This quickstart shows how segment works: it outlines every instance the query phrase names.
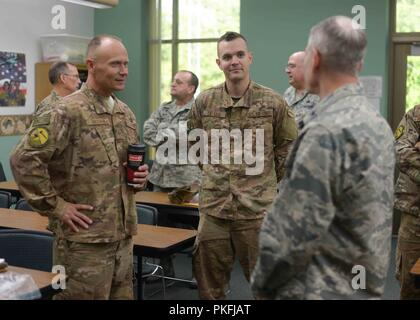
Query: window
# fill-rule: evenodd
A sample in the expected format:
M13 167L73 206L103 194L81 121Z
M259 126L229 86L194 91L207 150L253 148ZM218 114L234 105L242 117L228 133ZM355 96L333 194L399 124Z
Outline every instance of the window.
M396 7L397 16L396 19L396 32L401 33L407 33L420 32L420 23L419 25L420 17L420 0L397 0Z
M150 79L151 83L151 109L155 109L163 102L171 100L170 93L170 86L173 75L179 70L189 70L195 73L200 80L200 84L197 93L216 84L223 82L224 78L223 74L216 65L216 51L218 38L227 31L234 31L239 32L240 22L240 0L150 0L152 10L150 55L152 62Z

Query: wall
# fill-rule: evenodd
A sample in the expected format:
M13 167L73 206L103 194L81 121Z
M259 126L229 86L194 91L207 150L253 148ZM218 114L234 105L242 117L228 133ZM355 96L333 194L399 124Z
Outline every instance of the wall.
M241 32L247 37L251 50L254 54L254 63L252 69L253 79L282 93L288 86L287 78L284 70L290 54L296 51L304 50L306 46L309 32L311 27L328 16L337 15L353 16L351 10L357 4L365 6L367 13L367 25L368 49L364 69L361 75L374 75L383 77L383 96L381 102L381 112L384 117L388 117L388 50L389 10L389 0L361 0L356 2L352 0L314 0L310 1L304 0L241 0Z
M149 108L148 103L149 99L148 56L148 1L130 0L122 0L116 8L101 10L95 10L95 24L94 29L96 34L106 33L116 35L122 39L127 49L129 57L129 75L125 90L117 94L118 97L130 106L136 116L140 131L142 132L143 123L148 118Z
M34 69L35 63L41 61L41 49L39 41L40 34L52 34L65 33L89 37L93 35L93 27L94 9L75 5L56 0L0 0L0 30L2 30L0 37L0 51L6 51L17 52L26 54L26 59L28 90L26 105L21 112L23 114L28 114L32 113L35 107L34 78L35 80ZM15 136L13 137L0 137L0 144L1 148L0 157L8 179L12 178L9 166L9 154L14 145L19 141L20 137ZM66 9L66 19L67 21L66 30L56 30L52 29L51 24L52 16L51 11L52 7L57 4L63 5Z

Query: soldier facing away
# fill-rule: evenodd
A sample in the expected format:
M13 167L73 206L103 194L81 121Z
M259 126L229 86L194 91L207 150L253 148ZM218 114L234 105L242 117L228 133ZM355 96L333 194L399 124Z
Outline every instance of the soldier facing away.
M337 16L328 18L312 28L307 46L304 65L306 86L310 92L319 94L321 101L315 106L313 118L300 132L287 161L285 176L279 186L279 193L267 215L260 234L260 255L252 277L252 289L259 298L276 299L355 299L380 298L383 292L390 258L393 196L393 182L395 157L393 136L388 124L368 101L358 81L357 73L364 55L367 42L363 30L353 28L352 20L347 17ZM365 283L354 282L355 270L365 273Z
M113 36L104 35L93 38L88 46L87 64L88 70L88 80L77 93L61 99L59 105L34 120L28 132L14 150L10 157L12 171L21 192L31 206L42 215L48 216L50 223L58 225L55 236L65 251L63 264L67 276L66 289L56 295L55 299L133 299L132 275L133 271L133 244L132 237L137 231L137 219L134 195L136 191L140 190L146 185L147 166L141 166L134 174L135 187L127 186L125 169L128 145L139 142L136 119L129 107L115 97L113 93L124 89L128 73L128 54L121 40Z
M217 162L204 163L200 199L200 218L195 252L193 259L193 271L196 278L201 299L221 299L225 298L235 257L239 258L245 277L249 281L258 253L258 236L264 213L275 197L278 181L283 177L284 163L290 147L298 134L294 117L283 98L272 90L251 81L249 70L253 57L248 48L246 39L240 34L233 32L227 32L218 41L216 62L225 75L226 82L202 92L197 98L191 110L189 124L190 129L200 128L211 137L211 130L223 130L241 132L252 129L253 151L255 155L256 130L264 130L264 152L262 156L264 164L262 172L254 175L247 174L248 164L232 161L240 150L231 147L227 156L229 163ZM226 151L220 140L212 141L207 149L220 155ZM252 147L242 141L241 148Z

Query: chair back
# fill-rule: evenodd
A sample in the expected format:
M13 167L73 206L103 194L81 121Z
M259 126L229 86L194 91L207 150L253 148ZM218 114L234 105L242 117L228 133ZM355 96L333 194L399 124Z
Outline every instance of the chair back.
M0 208L10 208L10 207L12 203L12 196L10 192L0 190Z
M16 204L15 209L18 210L29 211L33 211L33 209L29 206L28 202L24 199L19 199Z
M2 181L6 181L6 178L3 167L1 161L0 164L0 182Z
M0 257L4 258L8 264L19 267L34 269L49 272L52 270L53 258L53 237L50 233L24 230L8 229L2 229L0 232Z
M141 204L137 204L136 206L138 222L140 224L157 225L158 221L158 210L155 208L151 206Z

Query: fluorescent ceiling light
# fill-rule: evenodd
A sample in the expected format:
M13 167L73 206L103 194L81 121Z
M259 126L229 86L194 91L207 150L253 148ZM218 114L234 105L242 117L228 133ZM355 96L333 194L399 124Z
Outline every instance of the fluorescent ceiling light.
M77 4L82 5L99 9L112 8L112 7L117 5L118 4L118 0L63 0L61 1Z

